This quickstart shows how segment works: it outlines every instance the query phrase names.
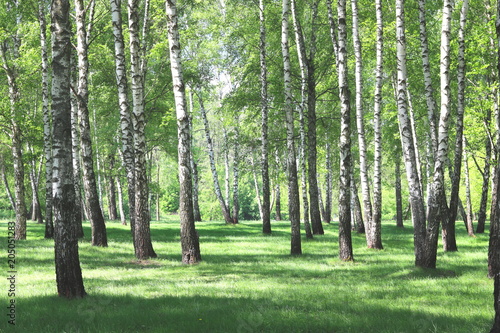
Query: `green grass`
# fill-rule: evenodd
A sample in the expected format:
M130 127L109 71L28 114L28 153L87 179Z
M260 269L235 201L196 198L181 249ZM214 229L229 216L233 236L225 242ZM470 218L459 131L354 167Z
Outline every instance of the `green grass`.
M383 226L384 250L378 251L366 249L364 235L353 234L355 263L346 263L338 260L337 225L325 225L325 235L302 243L303 255L295 258L289 255L289 223L273 221L273 236L262 236L260 223L246 221L234 226L216 222L198 222L203 262L192 267L180 264L179 221L174 217L151 225L154 248L158 255L157 259L139 262L134 258L129 229L115 222L107 222L109 248L96 248L89 245L90 227L85 223L86 238L80 242L80 256L87 298L70 301L57 297L53 257L53 241L43 239L43 225L28 224L28 241L17 241L16 332L315 332L450 332L457 333L488 332L493 320L493 282L486 277L488 235L469 238L460 223L457 230L459 253L438 253L438 270L425 270L413 268L413 236L411 227L401 230L386 221ZM15 331L7 323L7 280L2 277L0 285L0 331ZM3 275L7 277L7 224L4 220L0 225L0 243L4 248Z

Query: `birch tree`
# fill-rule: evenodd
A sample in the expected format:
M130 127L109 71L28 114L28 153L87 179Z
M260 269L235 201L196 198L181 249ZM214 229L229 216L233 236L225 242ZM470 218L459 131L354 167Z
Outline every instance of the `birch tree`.
M177 120L178 136L178 150L180 193L180 205L179 209L181 224L181 234L182 262L186 264L193 264L201 261L201 255L198 236L196 231L193 210L192 194L191 161L191 139L189 115L187 111L185 92L180 51L181 51L179 34L176 0L166 0L166 10L168 26L168 35L172 78Z
M340 147L340 171L339 194L339 256L342 261L353 261L353 255L351 233L350 194L350 180L351 158L350 121L350 92L348 84L347 67L347 45L346 4L346 0L338 0L337 10L338 20L338 52L337 67L338 73L339 95L341 110Z
M133 126L129 104L127 71L125 55L125 45L123 36L121 0L111 0L111 13L114 41L114 52L116 80L117 86L118 101L120 112L121 154L126 174L127 182L130 223L132 234L134 236L135 222L135 189L134 170L135 166L134 157Z
M289 14L290 16L289 0L283 0L282 5L281 47L284 67L284 91L285 97L284 108L286 120L287 154L288 199L289 203L289 216L291 223L291 255L298 255L302 254L300 232L300 208L298 184L297 173L295 145L294 138L294 120L292 100L291 74L291 70L289 46Z
M133 103L134 145L134 155L135 159L134 180L135 205L134 210L135 223L134 230L134 246L137 259L143 259L154 258L157 256L152 245L150 231L150 222L147 178L145 128L144 99L144 68L141 59L141 45L139 29L139 0L128 0L128 26L130 38L129 45L130 51L131 71L131 86Z
M261 157L262 179L262 209L263 231L264 234L271 234L270 209L270 196L269 161L268 125L268 115L269 111L268 100L267 65L266 44L265 7L265 0L259 0L259 17L260 37L259 42L260 72L261 94Z
M80 298L86 296L81 270L78 251L78 242L76 236L75 215L73 209L75 205L75 192L73 183L71 149L71 132L67 130L70 126L71 119L70 86L71 26L69 13L70 5L68 0L53 0L51 8L52 52L52 110L54 119L53 124L53 195L54 225L55 257L56 279L58 295L67 298Z
M426 218L423 198L417 165L412 129L408 108L406 52L405 22L404 17L404 0L396 0L396 24L397 80L396 93L398 112L398 119L401 142L404 154L404 161L409 190L411 210L412 210L412 221L414 228L414 239L415 265L423 267L435 267L435 261L428 262L425 257L426 233ZM438 230L431 230L432 233L436 234L435 238L437 242L437 234Z
M91 134L88 105L89 96L88 81L89 70L88 53L88 36L86 26L87 9L85 8L83 0L75 0L75 4L77 35L78 75L77 91L75 92L78 109L78 117L80 128L80 141L82 164L84 192L86 198L88 217L90 221L92 232L92 245L97 246L107 246L107 242L106 227L104 221L104 217L99 200L99 196L97 188L96 177L94 169L94 157L91 138ZM96 5L92 1L91 6Z

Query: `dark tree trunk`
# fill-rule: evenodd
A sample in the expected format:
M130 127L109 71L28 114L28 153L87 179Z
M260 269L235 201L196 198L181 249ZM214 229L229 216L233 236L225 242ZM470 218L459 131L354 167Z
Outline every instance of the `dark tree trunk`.
M80 298L86 295L83 282L79 259L75 220L75 192L73 183L72 164L72 149L71 132L67 129L71 127L70 81L71 28L69 12L70 6L68 0L53 0L51 10L53 40L52 45L52 69L53 73L52 88L52 108L54 117L53 126L53 173L54 191L53 195L55 255L56 276L58 295L67 298Z
M486 217L487 205L490 181L490 165L492 149L491 144L489 137L486 137L486 148L484 166L483 173L482 171L483 180L480 205L476 230L476 233L484 233ZM485 121L485 126L489 126L491 119L491 110L488 109Z
M500 333L500 274L496 274L494 278L494 303L495 315L493 327L491 328L490 333Z
M276 221L280 221L282 220L281 211L281 193L279 184L278 183L275 187L275 198L276 196L275 202L276 200L275 207L275 211L276 215L275 217Z

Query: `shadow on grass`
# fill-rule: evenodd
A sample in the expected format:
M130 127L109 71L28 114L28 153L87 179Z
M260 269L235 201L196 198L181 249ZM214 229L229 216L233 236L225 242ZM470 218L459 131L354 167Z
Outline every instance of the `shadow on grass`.
M389 309L383 306L371 304L362 299L351 299L349 295L332 295L327 302L315 308L305 308L303 304L291 304L278 299L243 297L209 297L199 296L183 297L166 295L151 299L129 296L112 296L95 294L79 300L67 300L55 297L34 297L20 300L17 309L16 330L22 332L108 332L174 332L178 333L187 332L234 332L238 333L249 332L384 332L465 332L470 328L470 321L457 317L412 311L409 303L407 309ZM485 323L485 331L491 323Z

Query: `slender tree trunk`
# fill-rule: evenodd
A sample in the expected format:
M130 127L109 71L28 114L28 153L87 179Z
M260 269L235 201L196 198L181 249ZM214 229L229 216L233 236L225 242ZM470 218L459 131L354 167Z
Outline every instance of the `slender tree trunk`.
M395 161L395 186L396 208L396 226L404 229L403 218L402 194L401 177L401 162L399 158L398 157Z
M404 155L404 160L408 182L414 232L415 265L422 267L435 267L435 261L427 261L425 256L426 234L426 219L424 205L415 152L416 148L414 143L411 123L408 110L407 91L406 47L404 16L404 0L396 0L396 22L397 56L397 98L399 129ZM431 230L431 233L435 234L436 242L438 230Z
M362 54L362 50L358 27L358 11L357 0L352 0L353 36L355 59L356 96L356 117L359 151L361 184L366 230L366 239L368 248L383 249L381 238L381 232L380 225L375 225L373 221L373 214L370 185L368 178L368 169L367 152L364 125L363 92L362 71L363 73Z
M205 133L207 142L207 146L210 163L214 187L215 194L219 202L224 219L227 224L232 224L232 219L228 207L223 197L219 182L216 167L213 146L208 120L201 93L198 94L200 109L204 125ZM258 191L256 195L259 195Z
M352 213L351 216L353 229L358 233L363 234L366 232L365 225L363 217L361 204L359 198L358 192L358 188L354 176L354 172L353 167L351 162L350 180L351 202L351 209Z
M117 178L116 176L116 184L118 196L118 205L119 209L120 219L122 225L127 225L126 217L124 208L123 189L122 183L119 175Z
M299 121L300 127L299 131L300 135L299 154L299 167L301 171L301 184L302 194L303 216L306 238L311 239L314 237L311 229L309 216L310 214L307 186L307 168L306 164L307 158L307 141L305 133L306 129L304 115L306 108L307 84L307 78L306 55L304 39L302 33L302 28L298 19L295 0L291 0L291 10L294 24L294 28L296 40L298 58L301 75L301 101L298 108L299 114Z
M132 118L129 106L128 89L125 54L125 47L123 35L121 9L121 0L111 0L111 12L115 50L115 68L120 114L120 123L121 145L122 156L127 178L128 201L130 220L130 224L133 238L134 237L135 223L135 181L134 176L135 164L133 134L133 125Z
M52 96L53 128L53 196L55 256L56 279L58 295L67 298L80 298L86 296L80 265L76 232L75 213L74 209L76 200L73 181L71 153L72 149L71 132L67 130L71 126L70 83L71 26L69 14L70 6L68 0L53 0L51 10L52 25L51 29L53 34L52 41Z
M39 2L39 9L38 16L40 28L40 44L42 64L42 108L44 128L44 145L45 167L45 176L46 180L45 185L45 190L46 194L45 199L45 239L53 238L54 229L52 210L52 151L51 147L52 143L52 132L51 128L52 124L52 114L49 105L49 67L48 50L46 34L45 6L43 2Z
M106 227L104 222L104 218L100 204L94 169L94 163L89 116L88 103L88 76L89 70L88 55L87 33L85 25L87 11L84 6L83 0L75 0L76 21L77 29L78 76L77 101L78 111L78 115L80 126L80 138L81 154L83 165L83 182L84 192L88 208L89 218L92 230L92 245L107 247L107 242Z
M339 256L341 260L348 261L353 261L353 253L351 235L350 195L350 178L351 162L350 115L351 111L350 102L350 92L348 84L347 63L347 47L346 4L346 0L338 0L338 4L337 8L339 32L338 43L339 50L338 57L338 74L339 96L341 107L340 148L340 173L339 196Z
M116 156L112 155L108 157L109 165L109 171L110 173L107 178L108 182L108 201L109 219L112 220L117 220L118 218L117 206L116 201L116 194L115 177L113 174L115 166L115 157Z
M376 234L373 238L380 241L381 246L381 226L382 204L382 131L382 121L381 117L382 109L382 94L383 72L383 21L382 0L375 0L376 9L377 31L376 50L375 89L374 112L373 110L374 116L374 156L373 191L373 211L372 224Z
M271 234L270 207L270 195L269 160L268 126L268 96L266 46L265 8L265 0L259 0L260 43L259 41L260 58L260 71L261 93L261 157L262 179L262 208L263 234Z
M232 214L233 220L233 224L239 223L239 216L238 218L239 212L239 158L240 160L239 153L239 115L235 116L236 125L234 130L235 134L233 151L234 155L233 170L233 216ZM264 211L263 214L264 216Z
M7 41L4 41L1 46L2 66L6 74L9 88L10 113L11 119L10 135L11 141L11 150L13 158L14 174L14 190L16 218L15 227L15 239L20 240L26 239L26 218L27 212L25 200L25 186L24 179L25 171L23 159L22 142L22 133L20 125L20 113L19 109L20 92L17 83L17 69L8 61L7 52L12 53L12 58L15 59L19 57L19 48L18 35L13 37L13 46L9 46ZM15 5L17 6L17 1Z
M284 109L286 117L287 151L287 165L288 187L288 196L289 216L291 223L291 255L299 255L302 253L300 231L300 205L298 185L296 159L296 155L294 137L294 120L292 100L291 73L289 46L288 35L289 37L289 0L283 0L282 13L281 45L284 68L284 88L285 96Z
M330 145L328 142L326 145L326 185L325 208L325 222L329 224L332 220L332 200L333 194L332 196L333 189L332 174L331 151Z
M134 177L134 190L135 196L134 219L134 233L135 255L138 259L143 259L154 258L157 256L152 246L150 230L150 219L148 197L146 154L145 129L144 96L144 73L141 60L141 44L139 36L139 15L138 10L139 4L139 0L129 0L128 5L128 15L130 40L129 44L131 57L131 84L133 101L134 147L135 164Z
M198 233L195 228L195 223L193 211L192 192L192 183L190 163L191 159L191 139L189 115L186 106L185 87L183 79L182 67L180 51L181 51L178 23L177 9L175 0L166 0L166 7L170 57L177 122L179 143L178 144L179 175L180 185L180 206L181 234L182 262L186 264L194 264L201 261L201 256Z
M317 160L316 115L316 73L315 57L316 53L316 34L317 28L316 21L318 13L318 1L313 1L312 6L310 48L306 63L307 67L307 116L308 122L307 131L308 141L307 139L308 151L307 157L308 163L308 179L309 185L310 213L311 223L313 234L320 235L324 234L319 207L317 173Z
M488 196L490 184L490 167L492 148L490 139L486 136L486 142L485 155L484 166L482 174L483 178L480 206L478 214L478 218L476 230L476 233L484 233L485 227L486 215ZM487 114L485 120L485 126L489 127L491 120L491 110L487 110Z
M230 183L229 150L229 143L227 134L227 130L223 127L223 136L224 144L223 146L224 152L223 151L224 156L225 176L225 201L228 212L231 217L230 193Z
M464 160L465 186L466 186L466 212L464 221L466 225L467 231L469 236L475 237L474 233L473 222L473 215L471 195L470 177L469 173L468 158L468 153L464 150L463 158ZM463 139L465 144L466 144L465 136Z
M202 221L201 216L199 204L199 180L197 164L194 158L193 149L193 137L194 136L190 135L190 164L192 176L192 183L193 181L192 190L193 211L194 217L194 221ZM193 133L193 94L191 89L189 92L189 129L190 133Z
M259 211L259 215L262 220L262 218L263 212L261 199L260 196L260 191L255 165L254 158L252 155L250 158L250 162L252 169L253 178L254 182L254 186L256 194L256 198L258 206Z
M280 221L282 220L281 211L281 192L279 183L277 183L275 187L275 202L276 200L275 208L275 212L276 216L275 217L276 221Z

